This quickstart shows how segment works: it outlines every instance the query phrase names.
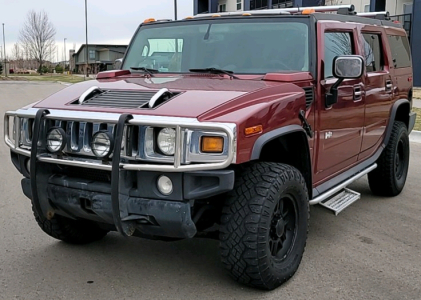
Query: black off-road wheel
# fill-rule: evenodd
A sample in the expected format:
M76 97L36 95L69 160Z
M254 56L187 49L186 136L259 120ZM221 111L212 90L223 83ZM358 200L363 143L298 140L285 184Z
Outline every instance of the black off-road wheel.
M305 180L298 170L291 166L283 164L262 162L252 164L243 171L237 178L234 190L228 194L222 213L220 231L220 245L222 262L238 282L254 287L271 290L279 286L291 278L299 267L304 251L307 238L309 214L309 206L308 195Z
M400 194L405 185L409 166L410 151L408 131L405 124L400 121L395 121L393 125L391 136L387 145L377 162L378 167L368 174L369 185L372 192L377 195L391 197Z
M56 214L50 219L45 218L44 216L40 215L33 209L33 212L36 220L41 229L50 236L59 240L72 244L86 244L102 239L109 231L100 228L93 222L86 220L75 220L62 216Z

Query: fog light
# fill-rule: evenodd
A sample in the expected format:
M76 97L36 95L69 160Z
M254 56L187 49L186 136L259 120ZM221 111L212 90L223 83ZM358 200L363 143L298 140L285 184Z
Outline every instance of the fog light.
M46 142L47 150L52 153L61 152L64 148L66 143L65 142L65 133L63 129L58 127L53 127L48 133Z
M160 176L157 182L157 186L159 191L164 195L170 195L173 191L173 184L170 178L166 176Z
M113 148L113 138L111 134L107 131L99 131L93 135L92 142L92 151L95 156L99 158L104 158L108 157L111 153Z

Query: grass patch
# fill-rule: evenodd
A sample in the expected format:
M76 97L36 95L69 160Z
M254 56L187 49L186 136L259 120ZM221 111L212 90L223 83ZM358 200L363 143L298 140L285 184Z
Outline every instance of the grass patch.
M60 75L46 74L41 76L39 75L15 75L9 76L9 80L14 80L12 79L21 80L34 81L57 82L76 83L84 81L84 77L80 76L70 75ZM86 78L86 80L90 80L93 78Z
M416 121L415 123L414 130L421 131L421 108L417 108L413 107L412 110L413 111L417 113Z

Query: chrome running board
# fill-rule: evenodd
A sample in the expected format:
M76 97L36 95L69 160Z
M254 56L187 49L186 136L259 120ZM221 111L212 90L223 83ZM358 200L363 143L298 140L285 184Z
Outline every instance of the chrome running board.
M367 174L376 168L377 168L377 164L374 164L369 167L358 173L352 177L340 184L331 189L315 198L309 201L309 204L312 205L318 204L323 201L338 193L339 192L347 186L358 179Z

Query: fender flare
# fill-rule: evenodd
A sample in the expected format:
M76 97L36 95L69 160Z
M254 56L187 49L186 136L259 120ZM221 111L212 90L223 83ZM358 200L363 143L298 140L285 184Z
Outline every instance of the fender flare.
M260 136L254 143L250 160L255 160L259 159L261 151L266 144L271 141L282 136L292 133L297 132L301 132L305 133L304 129L301 126L297 125L287 125L289 126L282 127L268 132Z
M266 133L259 137L254 143L251 156L250 161L259 159L261 152L265 145L271 141L289 134L296 133L301 133L303 137L304 144L305 150L305 161L302 166L304 170L300 170L307 184L307 187L310 199L312 198L312 194L313 174L310 150L308 142L308 137L306 133L302 127L298 125L289 125L284 127L279 128Z
M410 103L408 99L399 99L393 104L390 115L388 124L385 133L385 137L382 144L383 147L386 147L390 138L393 126L394 120L395 122L397 112L400 106L407 104L411 108ZM408 121L408 130L410 129L411 125L409 121L409 119ZM409 113L411 113L411 109L409 109ZM408 114L408 119L411 117Z

